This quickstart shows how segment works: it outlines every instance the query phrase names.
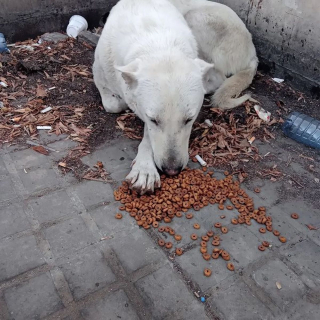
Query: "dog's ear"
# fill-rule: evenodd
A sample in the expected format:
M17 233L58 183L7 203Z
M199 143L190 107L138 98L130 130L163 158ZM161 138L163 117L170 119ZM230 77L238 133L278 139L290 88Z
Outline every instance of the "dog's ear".
M204 89L206 94L211 93L214 91L221 85L225 78L219 71L214 68L214 64L212 64L208 63L203 60L197 58L196 60L195 58L195 63L199 66L201 75L202 75Z
M125 66L115 66L115 69L121 72L122 77L127 85L131 88L134 88L137 84L138 83L137 76L140 64L140 59L136 59Z

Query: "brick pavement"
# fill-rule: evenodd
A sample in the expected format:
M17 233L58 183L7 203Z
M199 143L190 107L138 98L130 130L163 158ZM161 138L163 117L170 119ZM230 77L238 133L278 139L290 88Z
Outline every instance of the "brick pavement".
M183 237L182 243L186 253L176 258L156 245L157 234L154 230L141 230L127 214L121 221L113 218L119 204L113 202L113 188L120 183L128 170L138 143L121 137L114 141L101 146L92 154L84 158L83 162L90 165L102 160L115 183L110 184L88 181L78 182L72 175L62 176L57 167L58 153L53 152L47 157L22 146L1 149L0 162L0 319L26 320L31 319L88 319L93 320L116 319L238 319L318 319L320 312L319 304L320 300L320 230L310 231L304 224L320 225L319 208L312 207L303 197L283 199L280 191L284 183L261 180L257 177L245 184L245 188L258 205L266 205L274 220L274 224L289 240L283 245L273 236L259 233L257 223L250 226L228 225L230 231L222 237L223 247L229 251L236 268L234 274L227 270L223 260L207 262L203 260L198 249L189 239L195 220L202 225L201 231L209 229L221 213L216 207L209 206L198 212L193 220L175 219L172 225ZM52 138L45 143L62 154L73 145L67 140L56 141ZM267 239L272 245L272 249L262 253L257 250L257 242ZM207 279L202 274L204 266L213 269L213 275ZM293 211L300 212L300 219L294 221L288 214ZM279 155L282 151L273 144L268 150ZM252 193L253 186L260 186L263 192L256 194ZM206 302L202 304L193 292L206 297ZM226 222L234 213L225 210ZM308 172L306 179L313 180L313 173ZM294 168L300 174L302 169L295 163ZM280 291L276 286L276 281L283 285ZM101 242L101 237L109 237ZM216 172L218 178L223 174Z

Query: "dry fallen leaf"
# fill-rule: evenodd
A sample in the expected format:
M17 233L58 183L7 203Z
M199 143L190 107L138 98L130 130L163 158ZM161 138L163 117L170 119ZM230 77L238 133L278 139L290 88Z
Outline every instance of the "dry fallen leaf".
M64 162L59 162L59 164L58 165L65 168L67 167L67 164Z
M48 149L47 151L43 146L35 146L31 148L33 149L33 150L44 155L49 155Z
M318 230L318 228L310 224L305 225L307 226L309 230Z
M47 96L47 92L46 91L42 86L38 85L36 94L38 98L39 97L45 97Z

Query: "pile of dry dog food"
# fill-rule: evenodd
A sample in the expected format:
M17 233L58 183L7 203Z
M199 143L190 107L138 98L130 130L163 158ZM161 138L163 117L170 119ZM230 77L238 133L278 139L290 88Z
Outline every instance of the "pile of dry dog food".
M278 237L281 242L286 242L286 238L280 235L279 231L273 229L272 221L272 217L267 215L265 207L255 208L253 201L244 190L240 188L240 183L233 180L232 176L226 170L224 179L219 180L213 177L214 171L207 172L207 168L205 166L202 170L198 169L194 170L190 169L186 169L177 176L172 178L161 175L161 188L156 191L154 195L145 195L139 196L137 192L130 189L128 184L124 182L114 193L115 200L120 201L122 205L119 209L122 211L127 211L136 221L138 225L146 229L152 228L157 228L160 234L165 232L173 236L177 242L181 241L182 236L176 234L174 230L168 226L158 226L161 221L169 224L174 217L180 218L184 216L188 219L193 219L193 213L187 212L191 209L198 211L205 206L217 204L219 209L237 210L239 214L234 218L230 219L232 224L244 224L251 225L251 220L253 219L263 226L258 230L262 233L271 232ZM229 261L230 257L228 252L220 248L220 236L209 230L207 233L201 236L200 251L204 260L217 259L221 256L224 260ZM161 246L171 250L173 246L172 242L165 242L160 235L158 243ZM220 229L220 233L224 234L228 232L227 228L218 222L214 224L215 229ZM261 251L265 251L269 246L269 242L265 241L257 247ZM177 256L183 254L183 249L178 248L174 249ZM204 269L204 276L211 276L211 269ZM226 265L229 270L234 271L234 265L230 262ZM193 233L190 238L195 241L198 239L198 234ZM213 247L212 253L209 253L208 245L210 240ZM201 228L199 224L197 222L192 226L197 230ZM117 213L116 218L121 219L123 214ZM257 187L254 192L261 192ZM220 216L222 219L226 216Z

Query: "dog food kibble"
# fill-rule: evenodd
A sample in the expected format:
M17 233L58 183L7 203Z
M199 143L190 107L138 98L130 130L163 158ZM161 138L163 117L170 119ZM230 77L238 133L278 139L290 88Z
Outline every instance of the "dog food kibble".
M227 265L227 269L231 271L234 271L235 269L233 264L232 263L228 263Z
M164 246L165 245L165 241L163 239L159 239L158 242L159 246Z
M121 213L117 213L115 216L116 219L122 219L122 217L123 217Z
M260 251L265 251L266 247L262 245L259 245L258 248Z
M221 228L222 224L218 222L219 223L215 223L214 226L216 228Z
M227 227L221 227L221 232L225 234L229 231L228 230Z
M228 171L224 171L224 175L227 176L229 175L229 172Z
M264 247L269 247L270 245L268 241L263 241L262 244Z
M197 240L198 236L195 234L191 234L191 239L193 240Z
M124 206L120 206L119 209L121 211L125 211L126 209L126 207Z
M174 237L176 241L181 241L182 237L181 235L176 234Z
M166 244L165 242L165 246L167 249L171 249L173 245L171 242L167 242Z
M209 261L211 257L210 254L206 253L205 253L201 256L203 256L203 259Z
M179 256L181 256L183 254L183 250L180 248L176 248L175 253Z
M162 226L158 228L158 231L162 233L165 231L165 228Z
M266 233L266 229L264 228L260 228L259 231L261 233Z
M207 242L208 240L209 242L209 237L207 235L203 235L201 238L202 240Z
M254 190L255 193L260 193L261 192L260 188L256 187Z
M207 236L209 237L213 237L214 234L213 231L212 232L211 230L207 232Z
M197 223L196 223L192 226L196 229L200 229L200 225Z
M223 204L219 204L218 208L221 210L224 210L224 205Z
M281 236L279 236L279 238L280 242L285 243L287 240L285 237Z
M209 269L208 268L204 269L204 274L206 277L210 277L212 273L213 272Z
M218 259L219 257L219 253L212 253L212 258L214 259Z
M273 230L273 234L276 236L280 236L280 232L276 230Z
M299 217L300 216L296 213L292 213L291 216L293 219L298 219Z
M215 240L216 240L220 241L220 237L217 235L216 235L212 238Z
M205 247L201 247L200 250L201 253L204 254L202 253L207 253L207 248Z
M192 219L193 218L193 214L189 213L190 214L186 214L186 218L188 219Z
M159 224L157 221L154 221L152 225L154 228L158 228Z
M234 218L232 218L231 221L232 224L237 225L238 224L238 220Z
M207 242L205 241L201 241L200 246L203 247L207 247Z
M220 245L220 241L218 240L213 240L212 243L213 246L219 246Z

